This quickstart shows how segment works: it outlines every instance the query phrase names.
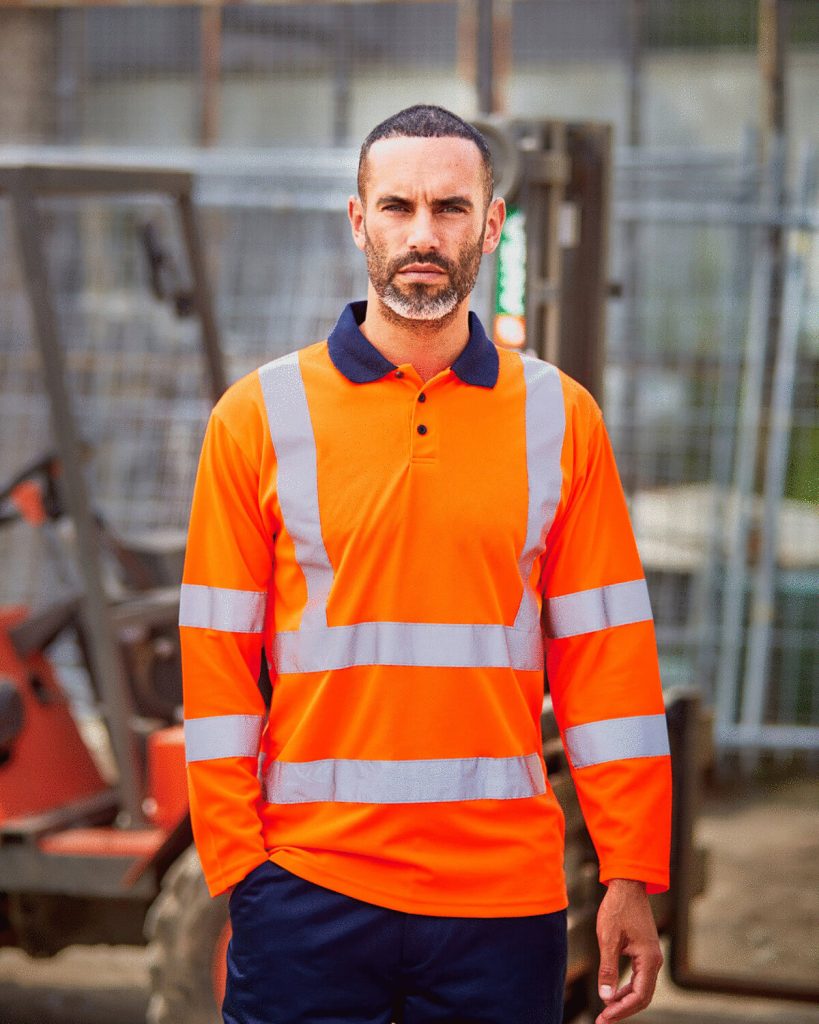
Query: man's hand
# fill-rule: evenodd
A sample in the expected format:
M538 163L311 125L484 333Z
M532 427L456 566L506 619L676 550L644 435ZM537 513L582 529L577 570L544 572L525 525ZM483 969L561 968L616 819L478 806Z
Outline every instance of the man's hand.
M600 950L600 964L598 980L600 995L607 1007L596 1018L595 1024L612 1024L632 1016L647 1007L652 999L658 974L663 962L657 931L643 882L626 879L611 879L600 906L597 919L597 934ZM632 974L627 984L617 989L619 974L618 963L620 954L630 956L632 964Z

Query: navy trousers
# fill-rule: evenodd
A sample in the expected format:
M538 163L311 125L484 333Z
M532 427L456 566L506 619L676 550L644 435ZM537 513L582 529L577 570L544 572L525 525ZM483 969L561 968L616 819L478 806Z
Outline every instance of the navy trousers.
M482 918L442 917L405 913L369 904L307 882L271 862L264 862L239 883L229 899L233 934L227 953L227 987L222 1011L225 1024L508 1024L561 1024L567 957L566 911L524 917Z

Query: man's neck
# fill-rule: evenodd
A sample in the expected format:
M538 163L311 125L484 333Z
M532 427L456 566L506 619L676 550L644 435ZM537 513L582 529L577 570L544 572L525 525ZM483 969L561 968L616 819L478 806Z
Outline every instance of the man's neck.
M468 311L468 299L464 300L450 315L439 320L427 321L414 321L399 317L386 308L370 288L365 319L360 326L361 331L367 339L383 356L396 365L411 363L423 381L427 381L446 368L450 367L467 345L469 338Z

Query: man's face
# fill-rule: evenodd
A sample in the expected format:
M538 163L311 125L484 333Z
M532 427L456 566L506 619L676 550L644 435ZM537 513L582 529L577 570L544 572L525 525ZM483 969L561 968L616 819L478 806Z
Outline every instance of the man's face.
M503 218L503 200L495 200L487 210L482 159L476 146L469 140L457 138L395 138L377 141L368 152L365 199L351 198L349 211L356 245L365 252L372 290L389 310L402 319L432 321L448 317L466 298L474 287L483 253L495 249Z

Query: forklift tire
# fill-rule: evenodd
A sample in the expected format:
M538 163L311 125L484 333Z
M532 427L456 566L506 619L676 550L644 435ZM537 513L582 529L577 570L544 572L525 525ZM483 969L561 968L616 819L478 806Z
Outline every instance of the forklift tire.
M161 891L148 911L145 924L151 991L146 1017L148 1024L221 1024L220 1006L222 993L216 991L224 981L224 969L216 962L218 957L224 958L227 929L229 925L227 895L212 899L207 890L198 856L194 847L189 847L173 864L163 879Z

